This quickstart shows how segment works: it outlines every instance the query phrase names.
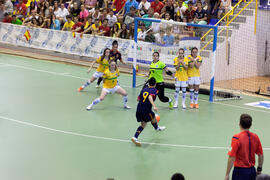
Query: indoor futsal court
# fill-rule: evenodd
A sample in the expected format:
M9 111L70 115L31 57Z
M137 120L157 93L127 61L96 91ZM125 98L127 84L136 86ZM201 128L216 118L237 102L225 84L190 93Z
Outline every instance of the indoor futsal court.
M122 73L119 79L120 86L128 92L128 103L133 109L127 110L122 108L122 97L116 94L108 95L105 100L88 112L85 107L100 95L101 88L97 89L94 83L82 92L77 92L77 88L90 78L94 71L87 75L87 67L45 61L9 55L0 54L0 125L0 145L1 149L0 158L0 180L18 179L23 180L46 180L51 179L80 180L84 179L93 180L104 180L110 178L117 180L162 180L169 179L174 172L182 172L187 180L218 180L224 178L228 157L227 153L230 146L232 136L239 132L239 116L243 113L249 113L253 118L253 124L250 130L260 137L264 150L264 158L263 173L269 173L270 167L270 110L244 105L248 103L270 100L257 97L244 95L242 100L228 101L209 103L208 96L200 94L200 109L174 110L169 110L168 105L160 102L157 98L158 113L161 117L159 124L166 126L166 130L161 132L155 132L150 123L139 137L143 147L136 147L130 140L138 126L135 115L137 103L137 97L142 87L135 89L131 88L132 76ZM166 89L166 94L173 99L174 90ZM141 77L137 80L140 85L146 79Z

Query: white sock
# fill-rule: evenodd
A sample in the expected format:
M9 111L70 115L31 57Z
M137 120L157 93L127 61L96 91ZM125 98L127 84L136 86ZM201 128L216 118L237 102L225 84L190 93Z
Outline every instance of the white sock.
M174 96L175 100L175 104L178 104L178 100L179 96L180 87L176 87Z
M194 98L195 104L198 104L198 99L199 93L200 92L196 91L194 93Z
M127 106L128 96L124 96L123 98L124 102L124 106Z
M190 89L190 100L191 104L194 104L194 89Z
M186 88L183 88L182 86L182 104L185 104L186 96Z
M82 87L84 88L90 85L91 83L89 79Z

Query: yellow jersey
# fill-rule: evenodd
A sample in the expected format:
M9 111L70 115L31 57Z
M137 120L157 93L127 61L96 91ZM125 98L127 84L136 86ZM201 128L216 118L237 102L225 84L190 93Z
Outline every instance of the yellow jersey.
M195 67L195 65L191 68L192 67L188 67L188 77L200 77L200 72L199 68ZM198 64L198 62L202 63L202 57L200 56L195 57L199 59L196 60ZM192 56L190 55L188 57L189 61L189 65L192 61L191 60Z
M74 24L75 24L72 20L69 24L68 20L66 23L65 21L64 28L66 28L67 30L71 30Z
M104 72L107 68L108 70L109 65L109 61L104 58L105 59L101 60L102 57L100 56L96 61L96 63L100 64L99 65L97 69L95 70L98 72Z
M188 76L186 68L185 70L184 68L182 64L181 64L178 70L176 70L175 76L178 82L179 81L188 81ZM177 67L179 62L178 63L179 58L177 57L175 58L174 59L174 66ZM183 63L188 66L189 61L187 57L184 57Z
M120 73L118 69L116 69L116 70L113 74L109 69L108 67L108 69L104 71L103 77L104 79L103 88L107 88L109 89L114 88L117 84L117 78L119 77Z

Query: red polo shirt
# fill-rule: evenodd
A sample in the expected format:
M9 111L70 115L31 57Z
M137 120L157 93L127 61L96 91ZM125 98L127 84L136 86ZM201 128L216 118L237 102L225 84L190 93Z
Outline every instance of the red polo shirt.
M236 134L232 137L231 148L229 152L228 153L229 156L235 157L234 166L235 167L241 167L246 168L253 167L255 164L255 154L260 155L264 154L263 153L262 146L259 137L254 133L249 132L251 131L243 131L240 133Z

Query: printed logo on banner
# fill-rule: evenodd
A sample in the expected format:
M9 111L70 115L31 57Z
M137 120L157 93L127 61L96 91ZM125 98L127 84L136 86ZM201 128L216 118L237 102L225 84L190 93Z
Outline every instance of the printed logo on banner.
M80 37L76 37L76 40L75 44L73 44L70 48L70 52L73 52L75 49L80 43L82 39Z
M107 48L111 48L113 40L114 39L110 39L105 43L105 47L101 49L100 54L101 55L102 55L104 50Z
M130 44L130 41L126 41L122 46L121 48L121 52L124 53L125 53L125 52L128 48Z
M20 32L20 33L16 38L16 39L15 43L18 44L21 40L22 42L22 37L23 37L26 30L26 27L23 27Z
M32 45L33 41L34 40L38 38L40 33L40 29L36 28L33 32L33 34L30 40L28 41L29 45Z
M56 48L57 50L61 48L66 40L67 40L68 34L67 32L66 32L62 34L61 40L58 44L57 42Z
M48 35L47 40L46 40L42 43L42 47L46 47L49 41L53 38L54 32L55 31L49 31Z
M268 109L270 109L270 101L260 101L258 102L246 103L245 105L256 107Z
M89 54L91 48L93 48L96 44L98 40L98 38L97 37L93 37L90 42L89 46L87 46L85 50L85 54Z

